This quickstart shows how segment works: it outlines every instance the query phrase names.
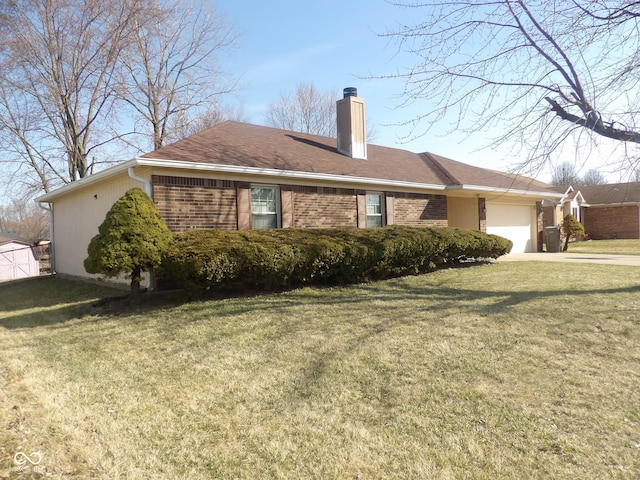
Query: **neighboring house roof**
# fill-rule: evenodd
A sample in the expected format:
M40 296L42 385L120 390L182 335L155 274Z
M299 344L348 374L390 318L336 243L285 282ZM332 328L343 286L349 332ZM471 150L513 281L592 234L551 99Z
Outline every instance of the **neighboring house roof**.
M632 182L630 183L623 183L587 186L575 186L575 190L580 192L588 204L592 206L599 205L609 205L635 203L640 203L640 182Z
M16 233L4 231L0 231L0 238L3 238L13 240L18 240L18 236Z
M367 144L367 159L351 158L338 152L336 139L232 121L228 121L169 145L72 183L37 199L42 202L51 201L59 195L92 182L102 180L132 167L147 166L240 174L249 174L282 179L315 180L385 186L393 186L436 190L458 190L487 191L560 199L561 195L551 190L550 185L525 177L472 166L430 153L415 153L405 150Z
M18 240L14 238L12 238L2 235L0 235L0 245L2 245L10 243L16 243L24 245L30 245L29 243Z

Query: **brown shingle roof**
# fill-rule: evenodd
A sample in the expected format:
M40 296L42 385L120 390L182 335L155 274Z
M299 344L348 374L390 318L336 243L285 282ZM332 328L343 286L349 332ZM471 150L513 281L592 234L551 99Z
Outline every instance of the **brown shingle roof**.
M527 177L522 176L474 166L429 153L425 153L431 158L433 162L439 164L454 185L465 185L486 186L504 189L546 191L551 189L550 185Z
M9 236L0 235L0 245L3 245L7 243L18 243L28 245L30 244L28 243Z
M444 180L423 158L412 152L371 145L368 145L368 160L354 159L338 153L335 139L243 123L229 121L147 154L143 158L162 159L235 166L284 170L414 182L429 184L442 184Z
M337 152L336 139L237 122L228 121L147 154L143 158L246 167L261 168L335 175L449 186L466 184L508 189L546 191L549 185L527 178L471 166L429 153L419 154L405 150L367 144L367 160L350 158Z
M624 203L640 203L640 183L635 182L623 183L600 185L574 187L576 191L580 191L588 204L593 205L621 204Z

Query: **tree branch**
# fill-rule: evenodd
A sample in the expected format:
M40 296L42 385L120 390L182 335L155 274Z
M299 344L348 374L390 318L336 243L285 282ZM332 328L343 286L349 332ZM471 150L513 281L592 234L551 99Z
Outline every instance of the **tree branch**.
M572 114L567 111L554 100L549 97L545 97L545 100L551 105L551 109L562 119L589 129L598 134L604 137L627 142L640 143L640 133L623 129L614 128L614 122L607 124L600 119L596 121L592 120ZM598 115L593 117L599 117Z

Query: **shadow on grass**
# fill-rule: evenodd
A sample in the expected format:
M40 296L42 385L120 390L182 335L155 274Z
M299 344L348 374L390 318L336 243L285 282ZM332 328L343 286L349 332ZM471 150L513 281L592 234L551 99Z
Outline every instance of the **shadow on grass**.
M302 304L313 306L331 306L337 304L356 309L372 302L397 302L422 300L430 311L445 311L451 308L475 310L479 313L499 313L526 302L543 298L574 297L578 300L582 295L597 294L640 293L640 287L608 288L574 291L553 288L523 291L469 289L430 285L420 286L411 285L402 278L357 285L337 287L308 287L297 290L265 293L253 292L242 294L216 295L210 298L196 299L187 293L166 292L146 296L140 305L132 305L126 301L100 302L101 306L95 306L97 300L106 297L122 295L122 290L83 282L50 277L0 285L0 327L11 329L53 325L90 315L101 317L117 317L125 320L129 317L144 315L149 316L155 311L184 305L181 318L175 318L177 323L195 321L217 313L232 316L258 311L276 311ZM474 302L481 300L483 305Z
M122 292L111 287L53 277L34 277L34 278L0 284L0 327L7 328L25 328L56 324L84 316L91 311L91 303L97 299L109 295L114 295Z

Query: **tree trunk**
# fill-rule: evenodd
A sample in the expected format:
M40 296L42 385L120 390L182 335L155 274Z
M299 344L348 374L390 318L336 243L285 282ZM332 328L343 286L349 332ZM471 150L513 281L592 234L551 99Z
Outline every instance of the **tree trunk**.
M131 275L131 303L135 304L139 304L141 300L141 291L140 287L141 275L141 268L138 266L134 268L134 269Z

